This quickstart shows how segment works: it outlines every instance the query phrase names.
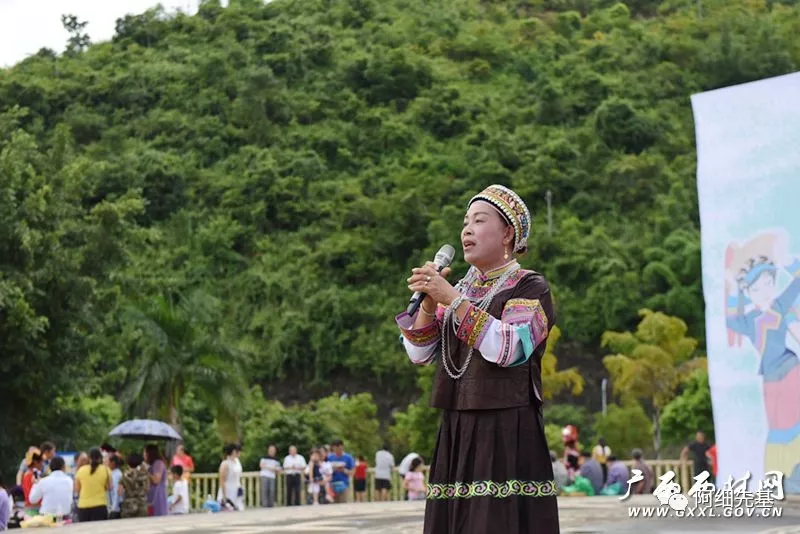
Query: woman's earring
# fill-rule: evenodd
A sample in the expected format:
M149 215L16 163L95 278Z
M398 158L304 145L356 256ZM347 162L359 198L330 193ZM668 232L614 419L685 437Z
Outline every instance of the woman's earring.
M508 260L509 255L508 254L508 249L506 248L504 248L505 252L504 255L504 259L507 260Z

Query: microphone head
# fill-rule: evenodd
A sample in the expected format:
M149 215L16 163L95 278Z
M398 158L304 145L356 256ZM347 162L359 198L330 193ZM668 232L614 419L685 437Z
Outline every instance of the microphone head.
M453 260L455 255L455 248L448 244L444 244L439 250L436 254L434 259L434 263L441 268L449 266Z

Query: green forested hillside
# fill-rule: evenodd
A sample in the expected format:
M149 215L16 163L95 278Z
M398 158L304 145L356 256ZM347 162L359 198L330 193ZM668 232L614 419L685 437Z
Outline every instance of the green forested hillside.
M704 334L691 94L790 72L800 65L800 3L788 0L445 0L232 0L227 8L205 0L196 16L151 11L119 20L113 41L86 46L85 30L72 21L73 36L64 51L44 50L0 74L0 387L7 410L0 411L0 458L12 465L28 443L52 437L77 445L97 422L97 403L120 401L125 411L189 419L189 407L209 422L244 418L240 392L261 385L266 399L307 400L338 392L371 391L383 413L417 398L417 373L399 348L393 317L407 303L406 273L447 242L456 245L466 200L491 182L507 184L527 199L535 222L524 265L546 274L554 289L562 334L558 352L560 367L578 365L587 377L587 395L597 391L601 333L633 328L643 306L683 318L696 338ZM453 268L460 275L467 269L460 259Z

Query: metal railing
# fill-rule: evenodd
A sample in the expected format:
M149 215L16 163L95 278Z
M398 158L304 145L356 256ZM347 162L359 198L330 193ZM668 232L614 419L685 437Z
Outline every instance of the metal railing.
M191 475L190 482L190 498L192 502L192 509L200 509L209 495L216 500L219 487L219 475L215 473L196 473ZM691 487L691 480L692 476L691 465L688 461L674 460L646 460L653 472L656 480L669 470L676 473L678 481L685 490ZM241 473L241 484L244 491L244 501L247 508L261 507L261 488L259 471ZM401 501L405 499L405 494L402 477L396 471L392 473L391 486L388 497L389 501ZM276 489L275 506L286 506L287 501L286 482L284 473L278 473L276 480ZM367 475L365 499L368 503L377 501L376 497L374 468L368 468ZM301 505L307 505L307 484L303 480L300 490L300 497ZM348 490L348 502L355 502L352 477ZM424 467L425 478L427 483L428 468ZM634 462L626 461L626 465L630 468Z

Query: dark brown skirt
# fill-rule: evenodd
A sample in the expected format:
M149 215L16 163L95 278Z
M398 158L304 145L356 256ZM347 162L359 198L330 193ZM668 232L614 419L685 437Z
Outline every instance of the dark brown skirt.
M535 406L498 410L444 411L441 422L430 470L424 528L424 534L485 534L492 533L515 534L556 534L560 533L555 483L541 413Z

